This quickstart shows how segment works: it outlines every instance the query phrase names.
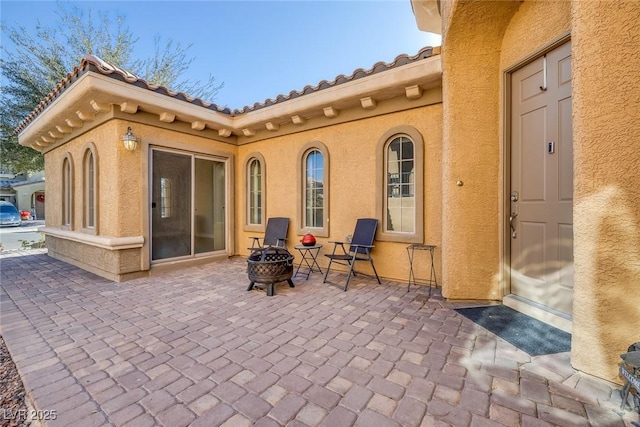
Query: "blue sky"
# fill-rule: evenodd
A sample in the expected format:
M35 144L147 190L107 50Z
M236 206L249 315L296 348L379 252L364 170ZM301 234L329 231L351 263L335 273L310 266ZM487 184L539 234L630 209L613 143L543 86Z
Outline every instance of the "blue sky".
M409 0L257 1L139 1L86 1L74 3L85 9L90 9L95 16L98 11L110 11L113 18L115 12L125 17L125 22L139 40L136 45L136 53L143 57L150 56L154 37L159 35L162 40L172 39L184 46L192 44L188 55L197 58L183 78L206 82L209 73L225 84L214 101L217 105L238 108L301 89L306 85L315 85L322 80L332 80L339 74L349 75L357 68L370 69L377 61L392 62L397 55L404 54L415 55L421 47L440 45L440 37L418 30ZM32 31L38 21L45 26L53 26L57 21L55 13L59 9L54 1L1 1L0 8L2 23L11 26L21 25Z

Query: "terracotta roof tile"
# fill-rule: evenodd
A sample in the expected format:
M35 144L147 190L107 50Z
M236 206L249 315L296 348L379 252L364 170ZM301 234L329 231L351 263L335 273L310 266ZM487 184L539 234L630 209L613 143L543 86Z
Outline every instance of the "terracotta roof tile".
M165 87L151 83L125 70L110 64L93 55L85 55L82 59L80 65L74 68L40 103L17 127L14 132L19 133L32 121L41 113L61 94L74 82L88 72L93 71L110 77L123 82L127 83L187 102L225 114L231 114L230 108L222 108L213 103L209 103L198 98L193 98L184 93L173 91Z
M182 92L173 91L165 87L151 83L125 70L110 64L93 55L87 55L82 58L80 65L74 68L40 103L15 129L15 133L21 132L59 96L78 79L87 72L96 72L120 81L208 109L232 116L240 115L280 103L329 88L346 83L413 62L428 58L435 54L439 54L439 48L424 47L416 55L410 56L406 54L399 55L390 63L379 61L368 70L358 68L350 76L339 75L332 81L323 80L315 86L307 85L301 91L292 90L288 95L280 94L273 99L269 98L262 102L257 102L250 106L246 106L241 109L233 109L220 107L214 103L210 103L198 98L194 98Z
M435 54L439 54L439 49L431 47L424 47L415 55L411 56L404 54L397 56L392 63L386 63L382 61L375 63L371 69L367 70L360 68L356 69L350 76L339 75L332 81L323 80L315 86L306 85L301 91L292 90L288 95L278 95L274 100L270 98L266 99L263 103L254 103L253 106L246 106L241 109L237 109L233 110L232 115L239 115L270 106L271 105L282 102L352 81L385 71L393 68L411 63L419 60L428 58Z

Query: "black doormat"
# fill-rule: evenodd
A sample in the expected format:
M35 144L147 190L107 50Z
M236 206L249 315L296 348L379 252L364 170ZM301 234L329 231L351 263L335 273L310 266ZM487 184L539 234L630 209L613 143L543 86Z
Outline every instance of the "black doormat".
M532 356L544 355L570 351L571 338L570 334L503 305L495 305L491 306L455 309L454 310Z

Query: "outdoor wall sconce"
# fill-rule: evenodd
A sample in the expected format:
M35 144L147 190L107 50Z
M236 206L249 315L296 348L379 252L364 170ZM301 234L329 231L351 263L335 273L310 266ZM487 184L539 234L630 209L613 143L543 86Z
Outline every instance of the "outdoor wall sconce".
M128 127L127 133L122 137L122 141L124 145L125 148L129 151L133 151L137 148L138 142L135 136L132 132L131 127Z

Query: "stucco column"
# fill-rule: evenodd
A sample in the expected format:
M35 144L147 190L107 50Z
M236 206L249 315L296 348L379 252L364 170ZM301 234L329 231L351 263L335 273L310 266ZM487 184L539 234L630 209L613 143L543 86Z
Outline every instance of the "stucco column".
M499 279L500 267L499 239L500 219L501 164L500 89L501 80L500 65L500 50L505 29L518 4L511 2L443 2L443 100L443 214L442 258L443 262L443 296L452 299L500 299L502 295Z
M635 1L608 2L572 1L574 173L574 224L575 270L573 322L572 363L576 369L619 383L618 372L619 355L631 344L640 340L640 73L640 56L637 51L640 44L640 8Z

